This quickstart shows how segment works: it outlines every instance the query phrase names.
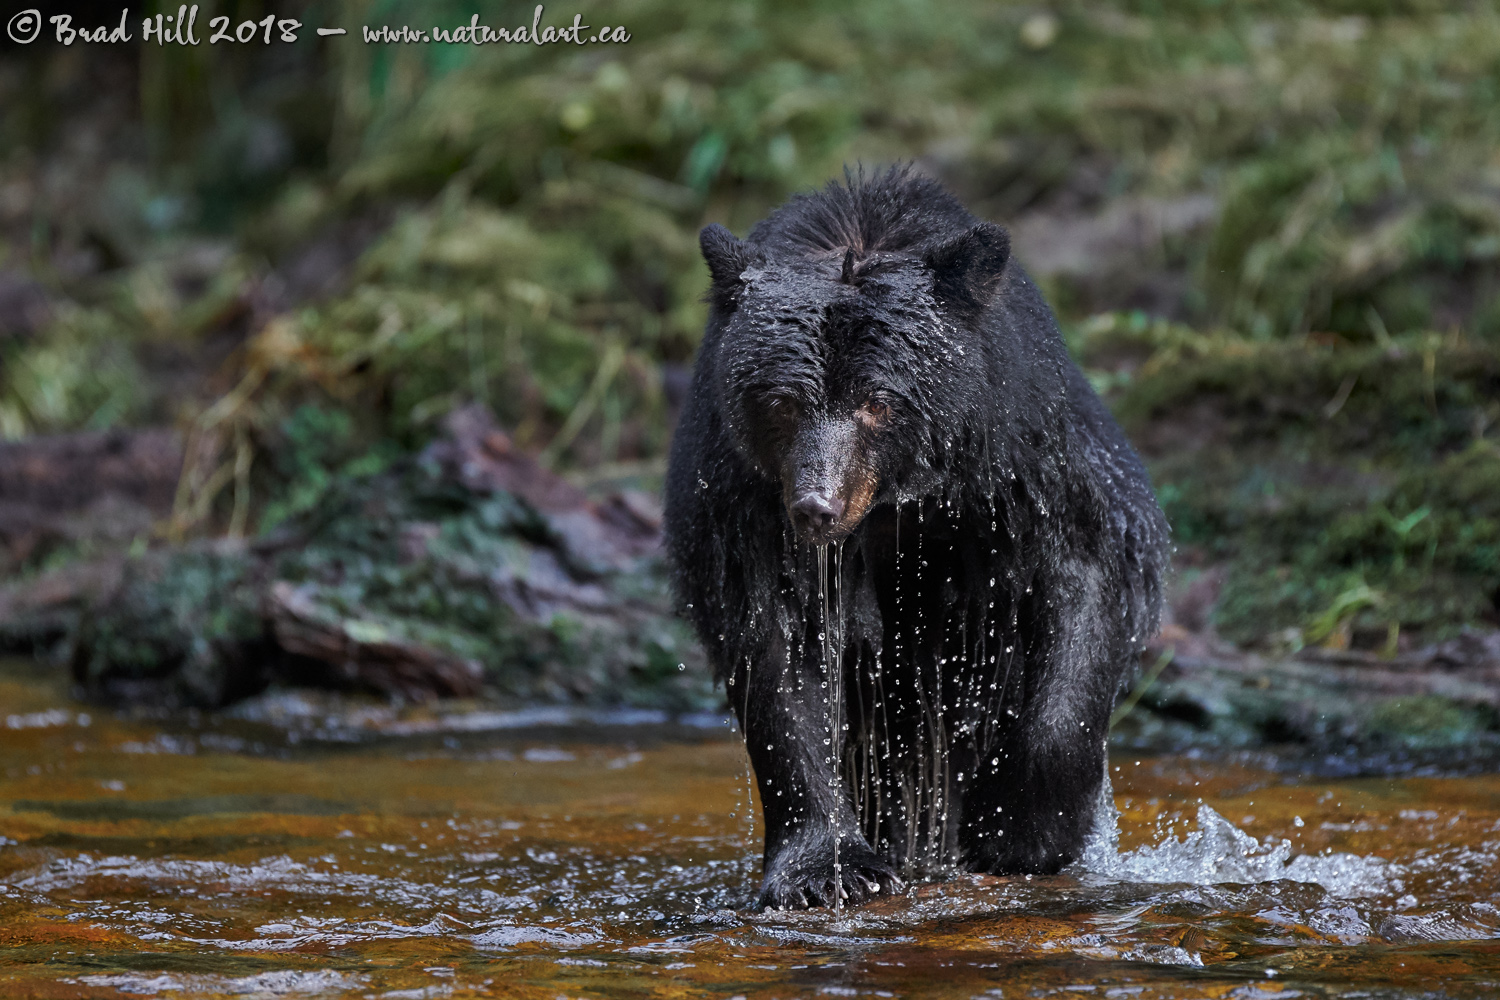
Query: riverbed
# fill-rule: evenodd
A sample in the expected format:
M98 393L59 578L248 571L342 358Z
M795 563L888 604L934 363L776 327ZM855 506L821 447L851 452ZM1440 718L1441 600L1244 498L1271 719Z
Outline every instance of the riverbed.
M1500 775L1403 773L1337 779L1304 777L1275 754L1113 754L1110 764L1119 840L1100 835L1085 864L1048 878L957 876L844 912L760 913L752 909L761 833L743 749L726 718L634 712L500 711L482 705L394 708L371 701L287 692L262 697L232 713L118 712L73 701L56 672L14 662L0 666L0 995L49 997L747 997L1484 997L1500 990Z

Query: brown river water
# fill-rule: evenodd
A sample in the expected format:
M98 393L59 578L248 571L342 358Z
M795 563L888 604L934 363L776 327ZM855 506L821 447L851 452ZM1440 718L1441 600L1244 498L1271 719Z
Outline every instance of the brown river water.
M717 997L959 997L1218 998L1500 996L1500 775L1303 779L1271 758L1115 755L1111 764L1119 843L1102 836L1077 870L1050 878L955 877L845 912L757 913L749 909L759 868L744 752L723 718L660 721L647 713L579 719L566 713L408 710L294 694L264 697L230 715L121 714L73 702L52 675L13 663L0 668L0 997Z

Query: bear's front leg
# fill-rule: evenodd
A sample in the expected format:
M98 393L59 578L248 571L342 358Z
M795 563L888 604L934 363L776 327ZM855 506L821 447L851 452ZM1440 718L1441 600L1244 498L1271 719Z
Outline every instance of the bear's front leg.
M1109 582L1101 570L1072 561L1046 589L1044 603L1054 615L1036 654L1027 663L1023 700L999 709L1016 719L999 743L978 756L960 830L961 844L970 869L995 874L1054 873L1079 857L1092 830L1107 761L1108 720L1120 679L1134 653L1129 636L1123 634Z
M899 891L904 887L893 866L871 849L861 831L833 758L837 750L828 716L828 689L816 664L792 666L783 649L758 658L753 667L739 671L730 690L757 777L765 825L764 877L758 904L763 907L785 909L860 903L878 894Z

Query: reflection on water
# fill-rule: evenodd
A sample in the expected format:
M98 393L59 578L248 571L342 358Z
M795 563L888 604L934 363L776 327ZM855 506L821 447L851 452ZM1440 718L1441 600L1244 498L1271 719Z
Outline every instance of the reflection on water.
M42 677L15 666L0 677L0 994L56 997L323 996L376 997L740 996L1093 997L1495 996L1500 990L1500 776L1389 778L1295 783L1267 768L1179 756L1112 760L1119 842L1102 837L1077 871L1047 879L958 877L845 913L751 914L756 874L743 750L720 720L472 714L449 718L372 707L330 715L306 698L265 701L233 718L130 719L72 705Z

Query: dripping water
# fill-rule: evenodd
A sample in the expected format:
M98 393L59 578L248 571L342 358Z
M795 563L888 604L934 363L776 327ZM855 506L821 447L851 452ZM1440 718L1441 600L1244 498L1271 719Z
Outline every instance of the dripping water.
M842 793L838 787L841 767L841 739L843 706L841 665L843 644L843 629L840 579L842 543L829 544L818 544L815 549L820 619L819 632L823 684L827 692L827 763L831 796L836 802ZM842 832L839 827L838 810L833 808L830 817L834 856L833 899L835 915L842 916L842 872L840 854ZM834 579L830 588L830 569Z
M750 716L750 697L753 690L752 683L753 657L746 655L745 661L743 725L741 733L746 750L744 761L745 797L744 814L744 833L745 865L753 872L755 863L755 804L753 766L749 753L751 735L749 726ZM729 675L729 683L734 684L734 674L732 670ZM731 720L737 720L738 714L731 712Z

